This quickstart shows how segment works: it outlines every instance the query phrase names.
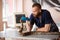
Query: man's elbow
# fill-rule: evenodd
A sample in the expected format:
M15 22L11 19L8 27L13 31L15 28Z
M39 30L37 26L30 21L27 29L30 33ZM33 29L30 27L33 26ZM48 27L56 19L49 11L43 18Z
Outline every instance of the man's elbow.
M50 30L50 24L46 24L45 27L45 32L49 32Z

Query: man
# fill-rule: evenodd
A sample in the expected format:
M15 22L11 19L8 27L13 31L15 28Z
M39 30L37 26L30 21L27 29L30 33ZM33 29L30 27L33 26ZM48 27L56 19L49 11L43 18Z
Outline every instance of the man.
M54 22L51 16L49 11L45 10L43 10L41 9L41 5L37 3L34 3L32 6L32 14L30 16L30 23L27 22L27 30L31 31L32 28L34 23L35 23L35 25L39 28L36 28L36 31L47 32L52 31L50 32L58 32L58 28L56 26L56 31L55 29L51 31L52 26L51 28L51 23Z

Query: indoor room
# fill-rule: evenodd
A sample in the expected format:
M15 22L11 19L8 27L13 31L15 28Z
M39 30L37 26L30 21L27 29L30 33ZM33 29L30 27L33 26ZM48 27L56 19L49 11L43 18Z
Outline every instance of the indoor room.
M41 39L41 40L58 40L60 38L60 0L0 0L0 38L1 40L33 40L34 39L34 40L40 40ZM34 6L35 7L35 5L33 6L34 3L40 4L41 5L41 10L45 10L46 11L47 9L48 13L50 13L50 16L48 16L46 17L46 15L44 14L45 16L43 16L44 18L41 19L41 20L39 19L39 21L37 20L38 22L35 21L35 19L34 20L31 20L33 17L30 16L33 14L33 12L35 12ZM44 30L44 31L40 31L43 30L43 27L41 28L41 30L39 29L39 27L36 26L41 26L41 25L44 25L46 19L48 19L46 22L46 25L50 26L49 25L53 25L55 27L56 30L58 30L58 31L54 31L53 30L50 32L49 31L48 32ZM48 20L51 22L50 18L47 18L51 16L52 19L54 21L54 23L52 22L53 24L49 24L49 23L47 24ZM32 25L32 29L30 31L29 28L26 23L30 24L30 23L34 25ZM40 20L41 22L43 21L43 23L42 24L39 24ZM25 37L25 35L30 35L30 36L27 36ZM46 19L44 19L46 17ZM34 24L32 22L34 22ZM46 29L49 28L48 27ZM45 36L44 34L46 34ZM28 25L31 26L31 25ZM23 35L23 36L20 36ZM36 7L38 7L36 6ZM29 34L29 33L31 33ZM37 9L38 10L38 9ZM40 11L40 10L39 10ZM42 13L42 12L41 12ZM48 15L48 14L47 14ZM34 18L35 18L35 17ZM43 20L42 19L43 19ZM54 29L54 28L53 28ZM39 29L39 30L38 30ZM49 29L48 29L49 30ZM31 31L31 32L30 32ZM22 33L22 34L21 33ZM26 34L27 33L27 34ZM42 34L42 35L41 35ZM40 35L40 36L39 36Z

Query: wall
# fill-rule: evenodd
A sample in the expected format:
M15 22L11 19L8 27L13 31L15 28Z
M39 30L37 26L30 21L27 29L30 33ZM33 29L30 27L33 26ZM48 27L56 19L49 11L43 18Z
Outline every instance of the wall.
M24 12L26 12L26 15L29 17L32 12L31 10L33 2L32 4L32 0L24 0Z
M4 30L3 29L3 25L2 18L2 0L0 0L0 31Z

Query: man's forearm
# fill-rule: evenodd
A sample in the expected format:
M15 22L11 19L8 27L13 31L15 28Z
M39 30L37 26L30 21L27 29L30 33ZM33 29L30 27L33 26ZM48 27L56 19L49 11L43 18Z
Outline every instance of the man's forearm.
M46 32L47 32L49 31L44 28L44 27L42 28L37 28L37 31Z
M30 32L32 28L32 24L31 26L28 20L26 23L27 32L28 30Z
M40 31L49 32L50 28L50 24L45 24L45 27L39 28L37 28L37 31Z

